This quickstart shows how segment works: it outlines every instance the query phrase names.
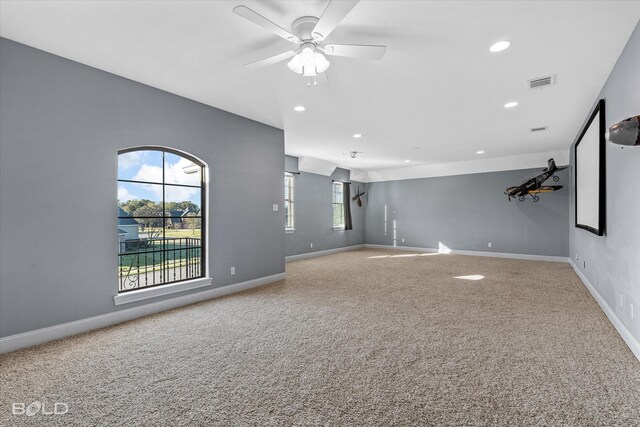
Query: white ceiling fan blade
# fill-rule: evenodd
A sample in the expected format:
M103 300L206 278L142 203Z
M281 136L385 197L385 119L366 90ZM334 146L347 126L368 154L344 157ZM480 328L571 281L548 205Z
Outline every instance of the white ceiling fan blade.
M257 61L246 64L246 68L247 67L251 69L255 69L264 67L272 65L292 57L296 55L296 52L291 50L286 52Z
M334 0L329 2L326 8L312 32L312 35L315 40L320 41L324 40L337 26L358 2L358 0Z
M386 51L386 46L376 45L347 45L343 44L339 45L333 44L325 46L323 49L327 55L348 57L364 59L370 59L377 60L382 59Z
M286 40L296 43L301 42L297 37L268 19L243 5L233 8L233 12L238 15L281 37Z

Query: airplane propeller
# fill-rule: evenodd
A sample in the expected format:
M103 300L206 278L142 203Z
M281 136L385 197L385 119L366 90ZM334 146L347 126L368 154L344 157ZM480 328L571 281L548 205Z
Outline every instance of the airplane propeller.
M352 197L353 202L354 201L357 201L358 206L361 207L362 207L362 203L361 196L362 196L366 193L363 191L364 192L360 192L359 187L359 185L356 192L356 195Z

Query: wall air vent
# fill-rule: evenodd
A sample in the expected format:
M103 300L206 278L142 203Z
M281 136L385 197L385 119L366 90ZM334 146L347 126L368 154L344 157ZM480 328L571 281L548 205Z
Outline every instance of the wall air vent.
M542 88L556 84L555 83L555 75L549 75L551 76L547 76L528 80L528 84L530 89L535 89Z
M531 132L533 133L538 132L545 131L549 128L547 126L543 126L541 127L535 127L530 129Z

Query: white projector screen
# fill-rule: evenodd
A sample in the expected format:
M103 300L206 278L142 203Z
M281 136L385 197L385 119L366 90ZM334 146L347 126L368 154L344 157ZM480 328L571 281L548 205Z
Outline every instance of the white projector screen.
M604 141L604 100L600 100L598 104L592 113L575 146L575 180L576 184L575 201L576 212L575 225L598 235L602 235L604 230L604 180L605 176Z

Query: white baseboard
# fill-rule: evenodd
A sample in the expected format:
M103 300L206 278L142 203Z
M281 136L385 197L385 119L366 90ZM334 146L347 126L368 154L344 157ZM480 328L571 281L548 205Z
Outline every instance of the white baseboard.
M326 250L305 253L301 254L293 255L285 257L285 261L288 262L304 259L322 256L331 254L359 249L362 249L366 245L355 245L353 246L343 247Z
M570 258L569 263L592 296L600 306L603 311L614 327L639 361L640 361L640 344L624 325L611 308L602 297L580 269L576 265Z
M472 256L477 256L503 258L529 260L544 261L568 263L568 257L537 255L507 253L480 251L458 250L451 250L444 253ZM398 246L371 244L365 244L365 248L387 249L413 251L420 252L438 253L440 250L433 248L412 247L404 246Z
M105 327L186 305L246 290L286 279L286 272L234 284L164 300L83 319L36 330L0 338L0 354L14 351L23 348L29 347L69 336L78 334Z

